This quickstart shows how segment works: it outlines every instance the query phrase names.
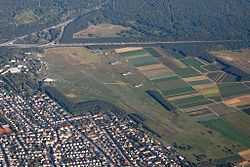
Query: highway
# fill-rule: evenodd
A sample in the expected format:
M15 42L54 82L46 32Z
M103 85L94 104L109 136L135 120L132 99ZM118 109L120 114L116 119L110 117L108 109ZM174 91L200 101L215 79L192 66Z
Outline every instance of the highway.
M110 42L102 43L64 43L56 43L58 44L49 43L44 45L36 44L16 44L11 42L3 43L5 44L0 44L0 48L1 46L10 47L29 48L34 47L50 48L53 47L81 47L92 46L120 46L139 45L147 45L166 44L183 44L202 43L211 43L230 42L249 42L249 40L210 40L212 41L206 40L200 40L195 41L171 41L153 42L155 41L149 42L128 42L114 43Z

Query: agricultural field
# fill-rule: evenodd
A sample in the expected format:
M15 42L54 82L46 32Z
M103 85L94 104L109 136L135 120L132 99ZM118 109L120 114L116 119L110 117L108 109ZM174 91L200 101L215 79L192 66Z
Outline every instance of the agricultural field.
M196 90L208 98L209 98L217 102L221 101L222 100L221 98L220 91L217 85L211 81L208 77L204 76L200 76L196 77L192 77L184 79L187 82Z
M221 64L217 62L213 62L215 63L208 64L203 66L203 68L207 70L208 71L219 71L224 68L226 67Z
M115 49L115 52L119 54L128 52L133 51L143 50L143 48L141 47L130 47L126 48L123 48Z
M225 137L246 148L249 147L248 135L246 125L243 123L236 124L239 121L250 123L247 117L243 118L242 114L248 115L239 109L249 107L249 86L245 83L236 82L236 77L221 70L225 67L217 62L211 63L205 62L196 57L187 56L185 53L174 49L166 50L159 48L140 48L138 51L138 49L119 54L121 58L124 58L128 63L132 65L149 80L152 84L156 86L168 103L176 107L175 112L180 112L190 117L190 119L211 130L211 132L216 132ZM237 160L237 162L243 159L236 153L223 149L226 152L231 154L217 159L218 162L224 160ZM199 155L193 154L197 161L200 157ZM136 59L133 61L130 59ZM141 61L139 65L138 61ZM178 142L178 136L176 139Z
M185 113L187 114L193 118L195 120L199 122L201 122L208 121L213 119L217 119L219 118L218 115L214 114L210 109L206 108L202 108L200 109L199 109L188 111Z
M245 50L233 51L225 51L211 52L213 55L221 59L227 63L233 66L237 67L246 72L249 74L250 74L250 65L249 67L250 59L250 50L248 49L243 49Z
M249 87L248 87L241 83L221 83L223 84L218 84L221 94L224 99L226 99L239 96L249 94L250 92L250 91Z
M228 123L222 119L220 118L216 119L214 119L206 121L202 121L202 124L209 128L219 132L225 136L233 140L243 144L244 145L248 147L250 147L250 142L249 137L244 134L238 130L236 129Z
M171 113L167 113L161 105L145 92L148 90L157 88L149 82L144 76L126 62L110 52L106 56L102 53L92 52L83 48L57 48L55 49L49 49L45 52L44 61L48 63L48 68L43 76L55 79L54 85L66 96L73 102L78 102L98 99L110 102L119 106L128 112L135 112L145 117L147 125L155 131L164 136L170 136L180 131L177 125L173 124ZM134 74L126 77L120 74L128 71L130 71ZM109 63L115 61L119 61L120 63L116 65L112 65ZM137 88L133 86L140 83L144 86Z
M74 34L74 38L88 38L105 37L118 37L120 32L129 30L129 28L123 26L110 24L99 24L97 25L90 25L88 28Z
M225 104L232 107L245 108L250 107L250 95L243 95L241 96L240 96L233 98L225 100Z
M250 133L249 126L250 116L243 112L239 111L238 112L234 112L223 115L222 117L233 126L243 133L247 136L250 137Z
M225 72L219 71L211 71L207 73L206 76L211 80L216 83L220 83L219 82L221 79L222 78L226 75Z
M250 116L243 112L239 109L232 107L225 105L227 104L221 103L220 104L210 105L208 106L210 110L214 111L217 115L218 115L224 120L239 131L243 134L249 137L250 137L250 132L249 128Z
M169 50L171 49L167 49L166 52L172 56L177 59L181 59L186 57L186 55L185 55L181 52L179 50L173 49Z
M157 58L160 58L161 56L162 55L153 48L144 48L148 53ZM157 48L156 47L156 49L157 49Z
M218 83L225 83L236 82L237 80L236 76L226 73L222 71L211 71L206 74L208 78L209 77L213 82Z
M209 159L218 160L222 158L229 158L238 155L238 152L248 149L245 139L241 136L239 140L233 138L241 132L246 133L246 128L241 129L236 125L238 120L247 122L246 117L229 115L239 112L243 112L230 105L236 105L233 100L224 105L224 99L220 99L219 103L213 99L221 96L220 90L218 84L205 75L205 73L198 70L195 64L182 62L184 59L193 60L193 59L173 50L176 55L174 57L165 50L158 48L122 48L114 50L96 51L92 51L82 48L75 48L55 48L47 49L43 59L47 64L47 69L43 76L56 80L53 84L69 99L74 102L86 101L99 99L115 104L119 106L129 113L138 113L146 119L145 124L160 135L163 140L170 144L189 159L198 163L205 162L209 162ZM225 134L225 131L216 129L216 124L211 121L222 119L230 123L228 128L234 129L232 134ZM176 73L179 69L192 69L200 75L183 77L184 74ZM246 104L243 97L248 95L243 94L239 98L242 102L238 107ZM205 126L204 122L210 122L211 126ZM229 112L221 114L221 110ZM194 62L201 60L195 58ZM242 122L240 126L245 127ZM202 64L207 65L202 60ZM229 99L239 97L236 96Z
M227 114L237 112L238 112L240 111L235 108L231 107L230 107L226 105L223 103L217 103L219 104L209 105L208 108L210 109L216 113L216 114L221 116Z
M206 70L201 66L203 66L206 64L204 63L197 58L191 57L187 57L189 58L181 59L181 61L182 63L188 66L194 67L196 69L200 72L202 73L206 73L208 71Z
M174 70L176 71L174 72L182 78L186 78L190 77L199 76L201 75L198 71L191 67L185 67L187 68L182 68Z

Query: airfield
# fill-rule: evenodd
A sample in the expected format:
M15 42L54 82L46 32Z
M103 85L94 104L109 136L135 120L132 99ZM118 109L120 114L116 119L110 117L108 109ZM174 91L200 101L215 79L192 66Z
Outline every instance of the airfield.
M55 86L69 99L74 102L88 101L98 99L110 102L120 107L128 113L137 113L145 118L145 124L158 134L163 141L170 144L182 154L192 161L199 163L204 162L208 164L211 162L233 161L242 162L248 159L239 152L249 150L250 146L249 138L250 132L248 127L250 120L249 112L250 102L249 98L250 92L250 88L248 83L244 82L237 82L233 76L223 71L223 66L217 62L210 63L202 59L190 55L186 55L175 49L151 48L135 47L137 48L125 48L105 50L89 50L79 47L48 48L43 56L43 60L47 63L47 69L43 75L54 80L53 86ZM159 101L148 94L149 89L159 92L162 99L164 99L166 104L162 105ZM167 105L175 106L173 110L165 109Z

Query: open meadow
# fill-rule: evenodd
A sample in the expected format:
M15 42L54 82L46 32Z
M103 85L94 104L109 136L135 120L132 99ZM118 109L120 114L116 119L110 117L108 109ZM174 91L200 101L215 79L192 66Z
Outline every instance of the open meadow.
M108 24L99 24L97 25L91 25L87 28L81 31L74 34L74 38L87 38L104 37L118 37L120 32L123 31L129 30L129 28L118 25Z
M233 66L235 66L246 72L250 74L250 65L249 67L250 59L250 50L248 49L243 49L245 50L233 51L224 51L210 52L215 56L232 65Z

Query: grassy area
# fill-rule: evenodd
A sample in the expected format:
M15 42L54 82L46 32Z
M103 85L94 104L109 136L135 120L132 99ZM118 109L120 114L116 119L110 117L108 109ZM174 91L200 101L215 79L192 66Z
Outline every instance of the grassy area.
M169 49L165 51L170 54L172 56L177 59L185 58L185 56L180 53L180 52L176 50L172 50Z
M249 138L250 136L250 130L249 128L250 116L245 113L241 111L237 111L239 112L235 112L223 115L222 117L233 126L239 130L240 131L247 135Z
M205 100L190 102L191 103L186 103L179 105L178 104L178 108L183 109L197 107L201 106L205 106L214 102L208 99L203 99Z
M250 89L248 87L241 83L223 83L218 85L222 96L223 98L227 98L236 96L244 94L250 93Z
M189 85L181 79L177 79L175 80L160 82L159 81L156 85L162 90L168 90L175 89L179 88L188 87Z
M119 34L122 31L126 31L130 29L128 28L123 26L110 24L100 24L96 25L92 25L88 27L88 28L74 34L74 37L77 38L86 38L103 37L119 37L118 33Z
M154 57L150 56L146 56L144 57L136 58L132 58L128 60L129 62L130 63L138 67L139 66L143 66L144 64L147 65L148 63L153 64L159 63L158 62Z
M98 53L94 54L83 48L57 48L53 49L48 49L45 54L44 60L48 63L48 69L44 75L45 76L56 80L55 85L67 96L76 102L97 99L103 100L119 106L129 113L136 112L145 118L147 125L162 136L162 140L166 141L172 145L184 146L188 145L192 148L183 151L183 147L176 147L178 151L191 160L195 162L207 161L210 159L216 159L230 156L241 150L246 149L245 145L234 141L214 131L209 130L185 114L175 112L173 113L168 112L149 95L145 92L148 90L157 90L157 87L152 83L159 83L172 80L177 80L176 76L159 78L153 82L149 81L136 67L131 65L123 58L109 52L107 56ZM198 93L192 87L189 86L180 88L167 90L163 92L166 97L174 96L184 94ZM120 74L127 71L131 71L134 75L124 76ZM108 63L117 60L122 63L113 66ZM131 85L142 83L143 87L135 88ZM201 159L196 157L203 154L206 156ZM232 150L231 152L226 152L225 148ZM192 99L198 103L200 99ZM184 105L182 101L177 104Z
M209 71L217 71L222 69L226 66L224 66L218 63L213 63L215 64L211 64L204 66L205 69Z
M188 68L180 68L173 71L182 78L186 78L190 77L199 76L201 75L199 72L194 69L190 67L186 67Z
M219 117L213 113L208 113L210 114L206 114L193 117L193 119L194 119L199 122L209 121L210 120L216 119Z
M237 154L235 155L233 155L231 156L218 159L215 161L217 164L224 164L228 162L241 162L245 160Z
M48 62L49 67L46 76L47 76L56 80L55 84L65 95L72 94L76 96L71 100L78 101L86 101L96 99L104 100L120 106L128 112L137 112L144 116L148 125L153 129L163 135L171 135L178 132L178 128L174 126L169 119L169 115L166 113L165 109L149 96L145 90L156 89L145 76L137 72L137 70L121 59L122 63L116 66L111 66L108 62L112 61L118 57L110 54L107 58L103 55L95 55L88 51L82 48L67 48L67 52L62 48L58 48L56 49L50 49L46 51L45 57L45 61ZM126 77L124 77L120 74L125 71L132 71L133 75ZM88 64L80 64L78 58L86 59L88 56ZM140 88L134 88L132 84L143 83L144 86ZM80 56L73 56L77 53Z
M231 107L230 107L226 105L223 103L218 103L220 104L216 104L208 106L209 108L219 115L225 115L231 113L238 112L240 111L235 108Z
M146 51L151 55L157 58L161 57L161 55L156 51L152 48L145 48Z
M243 144L247 146L248 147L250 147L250 141L248 137L237 130L229 124L222 119L220 117L219 119L215 119L206 121L203 121L202 124L209 128L210 128L217 131L225 136L226 136L231 139Z
M216 95L219 95L220 93L219 89L208 89L206 90L201 90L200 92L205 95L209 97Z
M166 81L169 81L179 79L179 77L177 76L172 76L170 77L166 77L158 79L154 79L153 82L158 83Z
M167 90L163 91L163 93L166 97L170 97L180 95L195 93L196 93L198 92L191 87L192 86L189 86L185 87L174 89Z
M211 84L212 82L208 79L204 79L206 80L202 80L189 82L190 85L194 86L206 84Z
M207 99L203 96L195 96L193 97L184 98L177 100L171 101L172 103L176 105L181 104L183 104L192 102L203 101Z
M128 58L135 56L142 55L148 55L148 53L144 50L138 50L134 51L126 52L120 54L120 56Z
M187 158L195 162L202 162L207 161L211 159L215 160L220 158L233 156L232 155L232 154L236 154L239 150L243 150L248 147L240 143L234 141L220 134L215 131L212 131L206 128L202 125L194 121L189 120L187 119L181 120L183 121L178 120L179 124L181 122L181 125L180 125L183 129L182 133L180 133L171 137L166 140L173 144L171 145L176 145L179 147L176 147L179 152L187 156ZM206 155L202 159L196 158L200 155ZM232 150L230 151L232 152L225 151L228 149ZM190 149L185 149L188 145Z
M186 65L189 66L191 66L195 68L199 71L203 73L207 72L207 70L206 70L201 66L205 65L200 61L199 62L196 58L190 57L189 58L183 59L181 59L181 62Z
M206 108L201 108L203 109L192 110L185 113L187 113L191 116L193 117L196 116L207 114L212 113L212 111Z

